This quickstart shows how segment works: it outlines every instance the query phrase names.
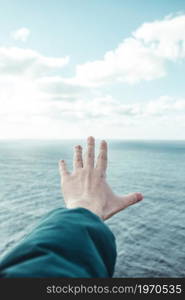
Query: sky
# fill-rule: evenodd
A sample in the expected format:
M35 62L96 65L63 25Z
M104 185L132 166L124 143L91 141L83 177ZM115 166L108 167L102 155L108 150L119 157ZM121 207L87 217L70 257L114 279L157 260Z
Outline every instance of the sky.
M60 139L85 138L90 135L104 139L185 140L185 0L139 0L40 0L0 0L0 26L1 30L0 41L0 139Z

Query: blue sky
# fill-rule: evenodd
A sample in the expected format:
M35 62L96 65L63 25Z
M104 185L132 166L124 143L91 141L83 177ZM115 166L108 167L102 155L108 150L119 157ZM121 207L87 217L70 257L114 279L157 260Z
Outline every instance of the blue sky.
M185 139L185 93L184 89L185 67L185 5L184 0L172 0L154 1L142 0L138 1L104 0L55 0L51 1L45 0L15 0L13 1L0 1L0 26L1 30L0 43L0 84L1 90L0 97L0 138L72 138L76 137L83 138L87 135L94 135L99 138L154 139Z

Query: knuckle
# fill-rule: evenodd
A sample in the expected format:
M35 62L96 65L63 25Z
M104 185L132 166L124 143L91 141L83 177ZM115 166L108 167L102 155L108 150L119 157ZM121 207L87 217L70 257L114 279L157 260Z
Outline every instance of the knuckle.
M88 152L93 152L94 151L94 147L91 143L89 146L88 144Z
M76 151L81 151L82 149L83 148L79 145L76 145L75 148Z
M99 156L100 159L107 161L107 155L104 153L100 153Z
M92 170L90 168L86 168L85 173L85 177L87 178L91 178L92 176Z
M93 158L94 156L95 155L91 152L88 152L87 155L88 158Z
M94 171L96 172L95 176L96 174L95 178L96 177L99 182L101 178L102 179L106 178L106 174L105 170L102 170L102 168L98 168Z
M88 139L88 143L87 141L88 146L94 146L94 140L95 139L92 138Z
M105 177L106 179L106 174L105 173L101 173L100 176L100 178L104 179Z
M104 170L100 169L99 171L98 169L98 176L96 176L100 179L102 179L106 178L106 174Z

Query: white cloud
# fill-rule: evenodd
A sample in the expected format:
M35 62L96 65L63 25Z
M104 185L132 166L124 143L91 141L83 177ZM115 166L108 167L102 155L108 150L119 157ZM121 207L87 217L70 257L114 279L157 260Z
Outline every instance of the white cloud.
M185 124L185 98L177 99L165 96L145 102L139 101L129 104L117 100L110 96L97 97L95 98L85 95L81 96L77 93L72 102L70 98L76 91L67 90L67 98L63 97L63 91L59 89L62 101L56 100L49 83L49 92L39 85L36 78L35 82L29 78L0 78L0 138L52 138L79 138L94 134L98 138L104 137L113 138L151 138L155 138L156 130L159 138L159 132L161 138L169 138L173 128L169 132L169 127L173 125L178 131L181 139L184 135L183 124ZM153 133L149 132L154 126L156 129ZM163 130L165 132L162 136ZM179 136L175 134L174 137Z
M54 100L62 101L63 100L75 101L77 99L83 94L81 93L86 94L90 97L92 91L88 88L72 83L68 82L69 81L64 79L58 76L52 76L48 77L38 78L37 83L38 88L44 92L46 96L46 98L48 98L53 101Z
M64 102L58 105L56 111L61 110L70 114L70 113L78 118L80 112L80 118L83 119L97 120L95 119L103 120L107 120L108 124L112 122L112 120L119 123L127 117L131 120L142 118L153 118L151 117L159 118L164 116L168 117L180 115L185 115L185 99L176 99L168 96L164 96L143 103L138 101L132 104L125 104L115 99L110 96L105 96L107 97L95 98L89 101L79 100L74 103Z
M0 47L0 75L4 76L8 75L10 76L21 75L26 76L24 75L35 77L42 76L46 74L51 71L60 69L64 66L69 63L69 57L58 58L52 57L46 57L35 51L30 49L24 49L16 47Z
M121 44L120 44L116 50L107 52L102 60L90 62L77 66L76 71L76 76L72 81L77 82L82 85L96 86L117 82L121 82L136 83L142 80L149 80L161 77L165 75L164 63L162 59L154 54L149 48L143 46L142 42L137 40L133 38L128 38Z
M95 96L96 90L92 87L114 82L125 82L134 83L144 80L150 80L164 76L166 72L166 62L184 58L184 43L185 39L183 30L184 20L183 15L161 21L144 24L114 50L106 53L103 60L96 61L77 66L76 77L72 78L65 78L54 73L61 70L69 61L69 57L48 57L30 49L24 49L16 47L0 47L0 139L7 138L61 138L84 137L88 135L93 135L97 137L122 138L184 138L185 125L185 99L175 98L165 96L147 101L138 101L131 103L125 100L120 102L110 95L103 95L103 90L98 89L96 93L103 96ZM169 32L173 33L171 37Z
M57 79L53 72L61 70L69 61L69 57L61 57L57 58L44 56L37 52L30 49L24 49L16 47L0 47L0 139L5 138L37 138L47 136L51 130L54 138L55 135L52 129L55 122L50 116L50 111L52 108L52 101L57 99L64 99L66 95L70 101L76 94L80 95L79 87L73 86L70 87L68 83L62 85L61 78ZM52 72L50 77L45 77L50 75L50 72ZM47 126L50 129L46 130Z
M19 40L23 42L26 42L28 38L30 35L30 30L28 28L22 27L24 28L21 28L11 33L12 38L15 40Z
M150 80L159 78L166 75L166 62L184 58L185 56L185 15L181 15L174 17L169 17L162 20L143 24L132 34L132 36L124 40L115 50L109 51L104 55L103 59L85 63L77 66L76 69L76 75L71 81L84 85L91 86L98 86L104 84L108 84L112 82L119 82L136 83L142 80Z
M76 101L68 101L67 99L63 99L63 101L50 101L49 97L45 98L45 94L41 91L37 90L35 86L25 81L23 86L17 81L9 94L3 98L2 87L0 84L1 90L0 95L1 99L4 99L4 103L0 112L0 116L7 115L14 117L12 115L37 116L44 115L44 116L53 120L53 122L56 120L72 121L76 122L80 120L85 121L95 122L99 120L100 122L104 121L108 123L108 124L125 122L125 120L129 120L134 123L147 118L151 120L153 118L156 120L164 117L171 118L175 116L185 115L185 98L180 99L164 96L142 103L137 101L132 104L125 104L109 96L99 97L90 99L84 98L76 98Z
M154 51L155 55L165 59L173 60L183 58L185 57L185 15L181 15L173 18L171 17L167 17L162 21L157 21L150 23L145 23L136 30L133 35L136 39L140 39L144 44L145 46Z

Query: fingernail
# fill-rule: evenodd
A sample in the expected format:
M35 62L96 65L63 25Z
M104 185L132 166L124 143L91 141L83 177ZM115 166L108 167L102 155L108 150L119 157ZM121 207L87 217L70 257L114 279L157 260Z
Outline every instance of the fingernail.
M74 147L78 150L81 150L82 149L81 145L78 145Z
M144 197L143 197L142 193L137 192L136 194L137 198L137 201L139 201L143 200Z
M94 137L92 136L90 136L87 138L89 142L90 141L93 140L94 142Z
M100 147L107 148L107 142L104 140L102 140L100 146Z

